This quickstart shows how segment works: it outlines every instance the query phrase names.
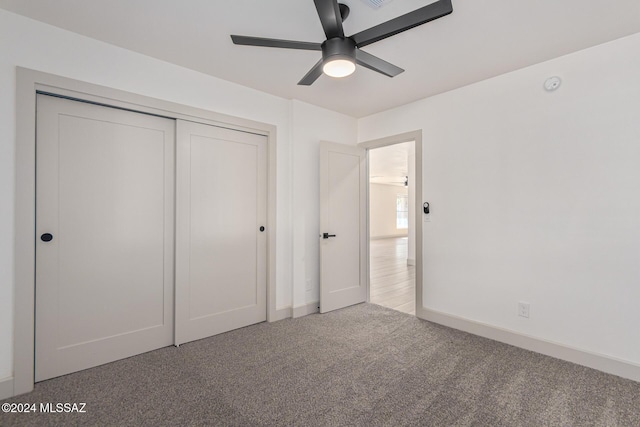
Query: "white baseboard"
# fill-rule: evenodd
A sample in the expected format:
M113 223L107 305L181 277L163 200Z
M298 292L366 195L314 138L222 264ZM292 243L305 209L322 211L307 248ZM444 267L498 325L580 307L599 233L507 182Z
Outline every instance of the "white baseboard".
M14 396L14 381L13 377L9 377L0 380L0 400L9 398Z
M273 322L286 319L292 317L292 309L289 305L289 307L285 307L280 309L276 309L274 318L270 319L269 322Z
M615 375L632 380L640 382L640 365L632 362L593 352L575 348L558 343L538 338L453 315L421 307L417 313L417 317L449 327L525 349Z
M416 264L416 260L415 259L407 258L407 265L412 266L414 266Z
M305 316L310 314L317 313L319 310L318 306L320 302L315 302L307 303L307 304L293 308L293 318L297 318Z
M406 234L389 235L373 236L370 237L370 240L378 240L382 239L393 238L408 237L408 234L404 233Z

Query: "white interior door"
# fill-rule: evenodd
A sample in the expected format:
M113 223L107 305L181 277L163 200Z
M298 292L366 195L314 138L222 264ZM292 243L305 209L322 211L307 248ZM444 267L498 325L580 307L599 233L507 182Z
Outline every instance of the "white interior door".
M366 286L367 282L366 269L366 188L367 184L366 163L366 151L358 147L326 142L321 142L320 149L320 254L321 259L320 278L320 312L322 313L366 301Z
M265 136L184 121L178 121L176 237L176 344L184 343L266 320L266 277L267 241L266 237L267 163L266 152L267 140Z
M174 172L175 124L172 120L42 95L37 96L36 280L36 346L35 379L39 381L95 366L172 344L173 340Z

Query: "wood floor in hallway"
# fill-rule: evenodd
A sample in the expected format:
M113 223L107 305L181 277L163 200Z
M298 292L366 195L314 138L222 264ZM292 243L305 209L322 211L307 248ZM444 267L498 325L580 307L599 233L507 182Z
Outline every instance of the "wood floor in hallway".
M370 302L376 304L393 309L415 315L415 266L407 264L408 239L405 237L370 240Z

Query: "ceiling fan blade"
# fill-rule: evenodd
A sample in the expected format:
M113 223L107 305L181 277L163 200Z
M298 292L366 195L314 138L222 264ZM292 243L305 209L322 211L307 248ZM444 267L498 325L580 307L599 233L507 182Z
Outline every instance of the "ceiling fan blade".
M323 62L322 58L318 63L316 63L312 69L298 82L298 85L303 85L308 86L314 83L323 72Z
M357 47L363 47L402 32L452 13L453 10L451 0L438 0L436 2L368 29L361 32L357 33L350 37L355 41Z
M375 56L363 51L359 49L356 49L356 63L372 70L380 73L390 77L393 77L405 71L403 69L394 65Z
M344 38L344 33L341 15L337 0L314 0L315 5L324 31L327 39L338 37Z
M314 50L321 51L321 44L312 42L294 41L277 39L263 38L247 36L231 35L233 43L237 45L243 45L267 47L308 50Z

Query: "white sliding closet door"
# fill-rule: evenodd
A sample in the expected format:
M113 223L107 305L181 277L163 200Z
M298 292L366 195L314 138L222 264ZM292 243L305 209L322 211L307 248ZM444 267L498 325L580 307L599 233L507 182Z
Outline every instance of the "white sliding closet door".
M267 179L266 136L178 120L177 125L177 164L176 245L176 344L184 343L266 320L266 260L267 256L266 221Z
M37 95L36 282L36 346L35 379L39 381L95 366L173 344L174 241L174 172L175 122L168 119L43 95Z

